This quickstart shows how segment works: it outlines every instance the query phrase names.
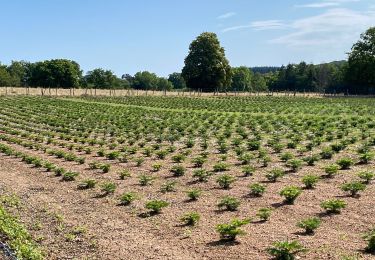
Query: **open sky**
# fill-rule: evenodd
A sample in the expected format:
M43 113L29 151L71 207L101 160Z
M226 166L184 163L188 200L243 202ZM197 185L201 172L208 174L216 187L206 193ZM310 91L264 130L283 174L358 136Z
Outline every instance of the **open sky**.
M352 45L367 28L375 25L375 0L221 0L32 0L0 0L0 62L8 64L13 60L37 61L54 58L65 58L77 61L85 71L100 67L114 71L119 76L125 73L133 74L138 71L148 70L163 76L182 69L184 59L187 54L190 42L203 31L216 32L232 66L246 65L247 66L278 65L303 61L317 63L345 59Z

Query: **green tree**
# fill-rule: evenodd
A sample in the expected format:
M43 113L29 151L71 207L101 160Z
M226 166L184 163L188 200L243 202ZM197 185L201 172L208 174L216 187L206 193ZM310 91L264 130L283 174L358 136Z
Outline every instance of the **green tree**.
M252 82L253 90L256 91L267 91L268 89L267 83L265 78L264 77L264 76L259 73L255 73L255 75L253 77Z
M182 75L186 82L188 88L195 89L200 89L204 91L226 90L230 86L232 73L229 63L225 56L224 48L222 48L216 34L214 33L205 32L200 35L190 44L189 53L185 59L185 65L182 71Z
M176 89L182 89L186 88L186 83L184 79L181 74L181 73L176 72L169 75L168 80L173 84L173 88Z
M7 70L7 67L5 65L1 65L0 63L0 86L10 86L11 82L11 76Z
M231 90L238 91L251 91L252 89L252 79L253 75L252 71L248 68L244 66L242 66L238 67L232 68L232 79Z
M362 34L359 41L353 45L351 52L349 54L347 76L348 82L350 86L348 90L352 93L363 94L375 94L375 27L372 27Z
M164 78L160 77L159 79L158 77L157 85L157 89L159 90L163 90L164 92L164 90L168 91L172 89L173 89L173 84L168 80Z
M98 68L88 72L85 78L87 82L88 86L92 86L95 88L104 89L115 88L119 88L122 82L114 75L112 71L108 70L105 70L101 68Z
M137 72L134 76L133 86L135 89L148 90L156 90L158 85L159 80L156 74L146 71L142 71L144 72Z

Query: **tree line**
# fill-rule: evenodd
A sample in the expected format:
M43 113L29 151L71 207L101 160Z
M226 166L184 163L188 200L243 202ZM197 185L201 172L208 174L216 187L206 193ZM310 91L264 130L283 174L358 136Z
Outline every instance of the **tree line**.
M74 61L65 59L55 59L37 62L13 61L8 66L0 64L0 86L31 87L70 88L126 89L155 90L190 89L207 92L218 91L233 91L250 92L273 91L314 92L359 94L375 94L375 27L372 27L360 36L360 40L354 44L351 51L348 55L348 60L316 65L304 62L278 67L256 67L250 68L245 66L231 67L215 33L205 32L198 36L190 45L188 54L185 60L185 64L181 72L172 73L166 78L158 76L154 73L147 71L138 72L134 75L126 74L119 77L109 70L98 68L88 72L84 75L78 63Z

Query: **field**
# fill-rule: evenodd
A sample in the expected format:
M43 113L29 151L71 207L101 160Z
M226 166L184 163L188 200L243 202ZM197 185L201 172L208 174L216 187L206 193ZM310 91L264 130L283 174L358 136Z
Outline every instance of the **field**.
M302 259L375 259L365 250L368 243L362 236L375 227L374 204L375 186L371 181L374 172L375 120L375 98L357 98L271 97L261 96L234 97L146 96L114 97L70 97L0 96L0 204L11 214L16 215L30 233L32 247L42 251L46 259L271 259L270 249L277 241L296 241L305 249L297 254ZM235 219L244 221L240 227L217 226L229 223ZM301 221L308 219L315 224L316 229L310 230ZM14 245L20 255L28 253ZM328 207L328 202L337 207L338 212Z

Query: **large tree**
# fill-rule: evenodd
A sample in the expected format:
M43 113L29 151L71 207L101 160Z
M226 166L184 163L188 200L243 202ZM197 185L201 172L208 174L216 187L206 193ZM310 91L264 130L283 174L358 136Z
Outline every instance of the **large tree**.
M349 55L348 63L347 78L350 85L349 91L352 93L363 94L375 94L375 27L372 27L362 34L359 41L353 45L351 52Z
M135 89L148 90L155 90L158 88L158 84L159 80L156 74L146 71L141 71L143 72L138 72L134 75L133 86Z
M253 72L248 68L244 66L242 66L238 67L232 68L232 77L231 90L238 91L251 91L252 89L252 82Z
M204 91L226 90L230 86L232 73L229 63L225 56L224 48L222 48L216 34L215 33L205 32L200 35L190 44L189 53L185 59L185 65L182 71L182 75L186 82L188 88L196 89L200 89Z
M186 88L186 83L184 79L181 74L181 73L176 72L169 75L168 80L173 84L173 88L176 89L182 89Z
M108 70L105 70L101 68L98 68L91 71L89 71L85 77L87 82L88 86L92 86L95 88L103 89L118 88L120 83L118 78L114 75L112 71Z

